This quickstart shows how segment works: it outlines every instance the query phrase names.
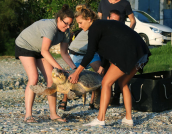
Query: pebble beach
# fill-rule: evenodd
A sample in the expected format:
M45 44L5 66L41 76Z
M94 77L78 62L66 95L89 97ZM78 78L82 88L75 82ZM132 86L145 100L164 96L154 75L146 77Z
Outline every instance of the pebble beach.
M15 59L12 57L8 57L6 58L0 59L0 134L9 134L13 133L15 134L24 133L35 134L39 133L56 134L96 134L100 133L105 134L172 134L172 110L168 110L161 112L144 112L132 110L132 115L134 122L134 127L129 127L121 124L121 120L125 115L125 109L123 105L123 100L121 95L120 100L120 106L113 107L109 106L106 113L106 126L102 126L86 127L81 125L88 123L97 117L98 113L98 110L88 110L89 102L91 98L91 94L87 93L86 105L83 108L82 98L77 98L74 100L68 100L67 107L66 111L58 109L58 102L62 99L63 95L57 92L57 114L64 118L69 122L64 123L56 122L50 120L49 117L50 112L48 104L47 97L42 95L40 96L36 95L33 107L33 116L39 123L27 123L23 122L25 112L24 93L27 82L27 77L24 69L20 61ZM64 69L69 69L66 63L60 58L57 59L57 61ZM46 85L42 75L39 72L39 84Z

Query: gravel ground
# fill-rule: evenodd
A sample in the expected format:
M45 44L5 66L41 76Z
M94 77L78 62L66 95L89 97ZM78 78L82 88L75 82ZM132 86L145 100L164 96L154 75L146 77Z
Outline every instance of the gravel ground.
M82 97L75 100L69 100L67 106L67 111L57 110L58 114L63 117L65 117L68 121L67 123L63 123L55 122L49 120L49 109L47 100L46 96L36 96L35 101L33 107L33 115L38 122L38 123L27 124L23 122L23 119L25 114L24 95L24 91L27 81L27 77L23 68L19 60L15 60L14 58L8 58L4 59L0 59L0 133L33 133L61 133L59 134L73 133L77 134L84 133L91 133L95 134L100 133L110 133L129 134L127 133L136 134L154 134L161 133L165 134L168 133L172 133L172 110L169 110L158 113L152 112L146 112L132 111L133 118L134 122L134 127L128 127L121 124L121 120L125 115L125 110L123 106L122 99L121 95L121 105L117 107L113 107L109 106L107 110L106 117L106 126L102 127L101 126L89 127L83 127L82 124L87 123L93 120L98 114L98 110L88 110L88 106L91 96L88 92L87 97L86 105L87 106L83 107L82 102ZM68 68L62 59L57 60L64 68ZM46 85L46 84L41 75L39 77L39 83ZM62 95L57 92L57 104L60 99L62 99Z

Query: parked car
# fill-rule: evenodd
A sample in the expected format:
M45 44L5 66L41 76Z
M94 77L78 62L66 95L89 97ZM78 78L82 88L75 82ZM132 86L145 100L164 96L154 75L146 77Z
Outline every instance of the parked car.
M154 18L145 12L137 10L133 10L133 12L135 16L136 21L136 25L134 30L138 33L140 34L140 35L146 43L148 45L164 45L169 41L171 40L171 34L172 30L171 28L164 25L159 24ZM127 18L125 24L129 26L130 25L130 21L129 18Z

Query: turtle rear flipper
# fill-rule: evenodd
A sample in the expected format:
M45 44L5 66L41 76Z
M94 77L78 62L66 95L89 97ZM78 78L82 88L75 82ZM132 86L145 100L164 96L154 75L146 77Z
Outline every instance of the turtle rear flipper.
M74 90L70 90L67 95L67 98L73 100L76 96L76 91ZM83 104L83 108L85 106L86 98L86 93L85 93L83 95L82 93Z
M69 91L67 95L67 98L73 100L76 96L75 92L71 91Z
M49 87L45 87L40 85L33 85L35 86L31 85L30 88L33 92L39 95L51 95L56 92L57 92L57 89L53 87L53 84L52 86L48 88Z

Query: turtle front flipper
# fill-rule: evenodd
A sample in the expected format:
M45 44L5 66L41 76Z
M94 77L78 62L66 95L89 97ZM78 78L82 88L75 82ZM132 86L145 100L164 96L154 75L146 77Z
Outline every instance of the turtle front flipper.
M41 95L51 95L56 92L57 92L57 89L55 85L52 85L52 86L48 88L49 87L45 87L40 85L33 85L35 86L31 85L30 88L34 93Z

